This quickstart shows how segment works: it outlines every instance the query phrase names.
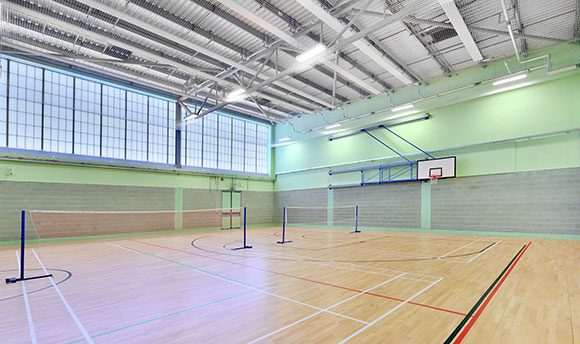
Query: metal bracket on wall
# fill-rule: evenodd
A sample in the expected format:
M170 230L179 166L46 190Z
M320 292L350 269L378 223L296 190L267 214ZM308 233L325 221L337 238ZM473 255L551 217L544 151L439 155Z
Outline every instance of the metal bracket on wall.
M396 154L406 162L385 165L357 168L343 170L329 171L328 175L347 173L360 172L360 183L356 184L329 185L329 189L382 184L404 182L413 182L418 181L417 176L417 162L410 160L377 137L369 132L369 129L364 129L360 131L365 133L384 146ZM380 128L384 129L395 136L427 156L430 160L435 158L433 156L385 126L380 125L374 129ZM369 171L371 172L369 177Z

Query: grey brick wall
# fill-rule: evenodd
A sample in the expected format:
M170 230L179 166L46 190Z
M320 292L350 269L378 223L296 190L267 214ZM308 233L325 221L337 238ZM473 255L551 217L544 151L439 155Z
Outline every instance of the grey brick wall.
M275 192L274 197L273 218L275 223L282 223L283 208L284 206L307 207L326 207L328 203L328 192L327 188L318 188L314 189L310 189L287 191ZM320 222L320 219L309 216L312 218L303 218L296 221L301 221L305 223L315 223L315 221Z
M32 210L111 211L134 210L174 210L175 193L173 188L136 187L120 186L73 184L47 183L21 182L12 182L0 181L0 241L18 240L20 227L20 213L21 209ZM32 228L28 218L27 228Z
M221 190L190 189L183 189L183 210L210 209L216 209L222 207L221 200Z
M387 184L339 189L334 189L333 206L359 205L359 226L364 227L401 228L420 228L421 224L421 192L419 183L395 183Z
M242 191L242 205L247 207L247 221L248 225L254 225L269 224L273 223L274 196L274 192L245 191Z
M580 169L551 170L459 178L440 181L437 185L433 185L431 193L432 229L447 229L512 232L570 234L580 234Z

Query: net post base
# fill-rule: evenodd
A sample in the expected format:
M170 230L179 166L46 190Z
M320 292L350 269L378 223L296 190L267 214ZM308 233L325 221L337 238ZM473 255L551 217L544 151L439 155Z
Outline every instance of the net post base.
M360 230L356 230L349 233L353 234L356 233L361 233L361 231Z
M290 243L294 241L279 241L276 243L281 244Z
M247 249L251 249L253 246L246 245L246 246L234 248L231 249L235 251L238 250Z
M44 275L32 277L22 278L6 278L6 280L5 280L7 284L18 283L16 282L31 280L43 278L53 277L52 273L48 275Z

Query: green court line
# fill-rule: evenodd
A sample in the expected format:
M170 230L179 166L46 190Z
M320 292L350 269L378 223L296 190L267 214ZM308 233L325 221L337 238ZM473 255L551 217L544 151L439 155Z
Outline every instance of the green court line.
M210 272L206 270L202 269L183 263L166 258L132 248L126 246L118 245L126 249L157 258L165 261L169 262L195 270L209 275L230 281L237 284L241 284L257 290L263 290L263 288L247 283L229 278L215 273Z
M186 309L179 311L167 314L150 319L142 321L132 324L115 329L104 332L91 336L91 338L95 338L107 335L112 333L117 332L131 328L149 323L181 314L195 310L213 305L219 303L234 299L239 297L254 293L257 291L255 290L244 293L221 299L211 302ZM68 344L78 343L86 341L85 339L81 339L73 341L66 343Z

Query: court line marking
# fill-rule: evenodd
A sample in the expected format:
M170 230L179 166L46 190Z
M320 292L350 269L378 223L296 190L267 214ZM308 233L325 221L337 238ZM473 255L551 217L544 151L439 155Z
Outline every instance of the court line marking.
M486 249L470 259L465 263L469 263L474 260L478 257L492 248L502 242L502 240L499 240L499 241L495 243Z
M72 308L66 300L64 296L54 281L53 277L47 277L51 282L53 287L61 299L63 303L69 312L71 316L84 336L88 343L94 344L90 336L87 331L78 318ZM44 265L41 261L34 249L32 251L44 272L48 275L48 273Z
M312 314L290 324L271 332L248 343L249 344L253 344L285 330L303 322L313 317L338 306L353 299L365 294L370 291L386 284L403 276L406 273L403 273L388 280L378 284L368 289L357 294L347 298L332 305L318 312ZM369 324L367 321L367 325Z
M134 242L138 242L143 244L155 246L167 249L207 258L226 262L234 264L240 264L212 257L194 253L160 245L152 244L143 241L133 240ZM423 276L438 279L440 276L436 276L418 273L389 269L375 267L371 267L374 269L379 269L383 271L389 271L398 273L402 273L404 272L410 275ZM207 249L200 247L194 246L194 247L206 252L233 257L244 258L247 256L241 255L236 255L217 252ZM354 264L347 262L336 261L330 260L323 261L324 262L344 264L355 266L367 267L371 268L368 266L359 264ZM302 257L314 259L322 259L317 257L302 256ZM295 260L299 262L303 262L305 261L299 260ZM206 237L202 237L195 240L198 240ZM248 257L251 258L261 258L259 257ZM243 264L242 264L242 266L248 266ZM255 268L251 266L247 267Z
M389 315L409 302L440 282L444 278L440 278L440 279L434 282L420 291L403 302L376 319L364 327L360 329L343 340L338 344L343 344L361 333Z
M273 293L266 291L262 288L243 282L236 281L232 279L222 277L219 275L207 272L203 272L213 277L228 281L232 283L250 288L264 294L272 296L289 302L299 304L306 307L311 308L329 313L338 316L361 323L366 324L367 322L341 314L329 311L325 311L321 308L313 305L308 304L292 299ZM127 249L132 250L153 257L170 262L171 262L200 272L204 270L183 263L159 256L146 252L133 249L126 247Z
M446 344L451 343L456 335L461 331L454 344L460 344L496 293L529 247L532 242L530 241L525 247L520 250L508 265L496 279L474 306L458 326L447 339L444 343ZM477 308L477 312L471 317L468 316L473 313ZM462 328L469 318L469 322L462 330ZM486 296L490 291L491 287L492 289L488 297ZM480 305L483 300L483 303Z
M373 271L351 268L343 266L330 264L322 262L304 261L299 261L302 262L307 263L324 266L328 266L333 268L364 273L373 274L384 276L395 276L398 271L394 271L390 274ZM433 281L426 280L413 278L409 277L400 277L403 279L418 281L428 283L432 283ZM283 254L286 256L290 256L302 258L310 258L315 259L315 257L291 254ZM273 258L277 258L277 256L268 255L264 258L272 257ZM350 264L350 265L357 266L365 267L367 266ZM408 272L403 272L403 274L412 274L414 273ZM333 262L336 264L346 264L348 263L343 263ZM333 263L330 260L329 263Z
M476 240L471 242L456 249L447 253L442 256L440 256L436 259L439 260L445 258L447 256L460 250L475 243L480 241L480 239L478 239ZM463 262L465 262L464 260Z
M22 288L24 302L28 321L28 325L31 339L32 343L35 344L37 343L37 339L34 326L29 302L28 295L25 283L25 281L20 281ZM19 271L21 269L20 262L20 257L18 251L19 250L15 250L17 261Z
M236 280L211 272L205 270L200 268L195 267L191 265L172 260L164 257L158 256L154 254L143 251L141 251L124 246L122 246L123 249L150 256L189 268L211 277L217 278L221 280L233 283L239 285L249 287L253 289L262 290L263 288L244 282Z
M128 249L124 247L111 243L105 243L108 245L123 249L124 250L125 250L135 253L139 253L133 250Z
M167 318L184 313L195 310L207 307L216 304L234 299L243 296L251 294L257 291L253 290L240 294L239 294L200 305L167 314L150 319L145 320L132 324L100 333L92 336L94 338L104 336L112 333L117 332L149 323ZM71 344L82 342L86 339L80 339L66 343Z
M118 282L107 284L102 285L89 288L85 288L77 290L72 290L67 292L67 295L85 293L89 291L93 291L106 288L114 287L118 287L130 284L137 282L150 281L150 277L140 278L132 279L127 282ZM180 272L173 272L161 274L156 274L155 277L176 276L190 274L190 271L184 271ZM47 295L43 296L31 297L31 301L44 299L52 297L51 295ZM204 266L207 268L213 268L222 265L221 263L216 263L216 264ZM127 249L117 245L112 245L135 253L139 253L132 250Z
M366 249L353 247L343 247L340 249L347 249L361 251L366 251L376 253L381 253L385 255L397 256L402 257L408 257L426 260L432 259L433 260L438 260L439 258L435 259L436 255L409 254L401 252L393 251L383 251L370 249ZM448 259L451 260L461 263L465 263L466 261L464 260L453 258Z
M185 253L191 255L203 257L209 259L216 260L231 264L247 267L255 270L267 272L291 278L328 286L350 291L358 293L362 291L355 289L318 281L296 276L283 273L260 268L245 264L234 262L229 261L218 258L202 255L182 250L155 244L134 240L136 242L151 246L157 247L173 251ZM408 302L411 304L419 306L442 311L458 315L466 316L464 315L466 314L458 312L437 307L422 304L418 303ZM383 295L371 293L366 293L369 295L385 298L397 301L403 302L404 300L391 297ZM400 271L398 272L402 273L405 271ZM439 280L443 278L439 278Z

